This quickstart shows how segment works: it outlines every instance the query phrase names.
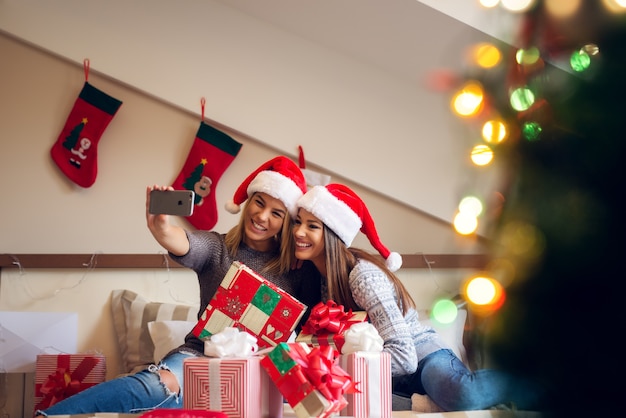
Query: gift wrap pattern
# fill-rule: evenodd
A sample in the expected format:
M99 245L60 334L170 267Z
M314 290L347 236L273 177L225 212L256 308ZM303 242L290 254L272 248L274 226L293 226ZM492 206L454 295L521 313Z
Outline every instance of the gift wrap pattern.
M36 357L34 410L45 409L70 396L104 381L106 377L106 358L100 354L41 354Z
M326 417L337 415L340 410L346 406L347 402L343 394L350 393L354 390L354 384L350 376L333 361L333 365L324 372L324 377L316 382L313 376L317 374L317 367L324 363L329 364L326 349L333 351L330 347L318 348L312 348L303 343L281 343L261 359L261 365L267 372L272 381L280 391L298 418L315 417ZM327 386L336 386L331 389ZM337 386L342 386L338 391Z
M368 321L367 311L344 311L344 307L331 301L324 303L322 302L313 307L309 316L301 331L298 335L295 341L304 343L314 346L330 346L340 352L345 342L344 332L350 328L354 324Z
M247 332L257 337L259 349L276 346L279 342L286 342L306 311L306 306L292 296L264 278L245 265L234 261L217 291L192 331L200 340L207 340L212 335L222 331L227 327L234 327Z
M355 382L359 382L357 388L359 392L346 395L347 407L341 411L341 416L350 416L356 418L390 418L392 414L392 400L391 355L386 352L367 352L359 351L351 354L342 354L339 358L339 364L352 378Z
M229 418L281 418L283 411L283 397L270 380L266 372L260 365L261 358L257 356L244 358L229 358L198 357L185 359L183 365L183 375L185 391L183 405L184 409L220 411L227 414Z

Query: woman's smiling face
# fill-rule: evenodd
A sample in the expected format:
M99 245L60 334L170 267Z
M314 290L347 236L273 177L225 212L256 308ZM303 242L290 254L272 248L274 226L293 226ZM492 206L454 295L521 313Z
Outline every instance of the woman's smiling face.
M284 220L287 215L287 209L282 201L262 192L255 192L246 206L244 214L244 243L253 249L260 251L268 251L274 244L274 237L280 234Z
M301 260L311 260L317 265L323 265L325 260L324 227L323 222L305 209L300 208L294 223L293 233L295 244L295 257Z

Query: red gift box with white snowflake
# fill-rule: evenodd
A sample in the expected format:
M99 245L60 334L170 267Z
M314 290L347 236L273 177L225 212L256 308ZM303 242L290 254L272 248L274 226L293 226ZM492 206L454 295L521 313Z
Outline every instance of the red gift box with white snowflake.
M259 349L276 346L279 342L287 342L306 310L306 306L295 298L242 263L234 261L192 332L201 340L207 340L214 334L221 332L227 327L233 327L257 337Z
M36 357L34 411L46 409L62 400L106 380L106 363L105 356L100 354L41 354Z

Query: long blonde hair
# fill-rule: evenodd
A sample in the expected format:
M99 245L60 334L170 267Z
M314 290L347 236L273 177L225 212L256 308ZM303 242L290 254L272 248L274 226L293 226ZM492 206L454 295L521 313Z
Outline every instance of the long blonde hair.
M383 271L394 286L398 299L398 306L405 315L410 308L415 308L415 303L408 291L398 277L391 271L386 266L384 262L381 258L361 249L352 247L347 247L332 230L324 224L324 239L328 294L329 299L350 309L357 310L362 310L363 308L357 305L352 295L349 285L349 274L360 259L371 262Z
M259 273L263 274L269 272L281 275L286 273L290 270L293 260L293 238L291 230L293 222L292 218L287 211L283 221L281 230L278 235L274 236L274 240L279 249L279 256L270 261ZM252 195L244 204L238 223L226 233L225 240L225 244L231 256L235 259L240 246L243 242L245 232L244 223L244 214L251 200Z

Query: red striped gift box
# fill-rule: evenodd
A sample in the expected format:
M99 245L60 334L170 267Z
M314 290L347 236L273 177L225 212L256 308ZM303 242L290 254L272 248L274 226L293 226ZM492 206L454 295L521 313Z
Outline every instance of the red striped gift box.
M183 365L184 392L183 401L183 408L193 410L204 410L219 411L227 414L229 418L281 418L283 413L283 399L281 394L269 379L268 374L260 367L260 357L254 356L243 358L229 358L197 357L185 359Z
M45 409L70 396L104 381L106 377L106 360L104 355L98 354L39 354L36 360L34 410Z
M339 365L352 377L353 381L358 382L357 388L359 392L345 395L348 405L341 412L340 416L350 416L356 418L392 418L392 411L391 396L392 392L391 381L391 358L389 353L383 352L368 352L358 351L347 355L343 354L339 356Z

